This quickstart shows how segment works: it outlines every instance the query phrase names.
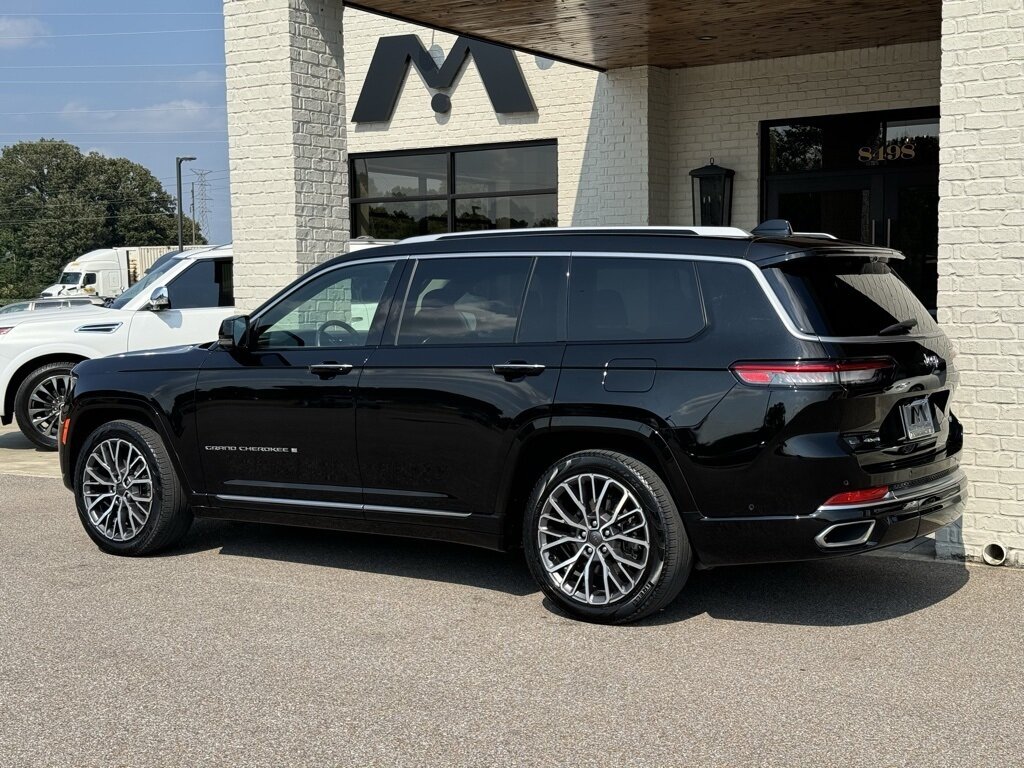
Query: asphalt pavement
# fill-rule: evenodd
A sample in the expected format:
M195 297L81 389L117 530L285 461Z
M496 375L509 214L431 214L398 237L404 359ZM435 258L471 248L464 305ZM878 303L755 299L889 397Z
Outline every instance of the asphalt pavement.
M565 618L537 592L520 557L442 544L221 522L199 522L181 547L165 556L128 560L101 554L82 532L70 495L57 479L0 473L0 766L558 766L950 766L1019 764L1024 753L1024 571L893 558L852 558L819 563L725 569L696 573L678 602L644 623L622 627L588 625Z

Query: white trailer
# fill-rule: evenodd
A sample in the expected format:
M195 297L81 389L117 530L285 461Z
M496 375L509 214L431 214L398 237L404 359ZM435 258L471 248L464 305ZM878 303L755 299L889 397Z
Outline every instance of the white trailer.
M42 297L93 296L107 299L116 297L141 278L161 256L178 250L171 246L143 246L100 249L89 252L68 263L64 268L57 282L41 292ZM209 246L186 246L186 251Z

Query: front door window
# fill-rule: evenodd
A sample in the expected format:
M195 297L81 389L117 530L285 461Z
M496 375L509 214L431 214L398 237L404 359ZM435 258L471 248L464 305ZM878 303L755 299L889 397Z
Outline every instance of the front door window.
M396 262L385 262L354 265L329 271L303 285L260 317L256 325L256 347L262 349L344 347L360 347L366 345L373 322Z

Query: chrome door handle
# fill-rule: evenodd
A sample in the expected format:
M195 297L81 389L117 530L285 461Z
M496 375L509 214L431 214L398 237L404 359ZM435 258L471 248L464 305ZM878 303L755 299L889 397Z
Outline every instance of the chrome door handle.
M541 374L547 367L542 364L531 364L523 362L517 362L512 361L505 363L492 365L492 371L494 374L504 376L508 378L515 377L533 376Z
M308 369L310 373L318 376L322 379L333 378L340 375L345 375L349 373L353 370L354 366L350 364L323 363L310 365Z

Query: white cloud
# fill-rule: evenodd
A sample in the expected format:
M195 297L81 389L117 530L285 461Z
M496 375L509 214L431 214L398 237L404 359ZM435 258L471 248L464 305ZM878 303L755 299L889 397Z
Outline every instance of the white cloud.
M223 87L224 83L224 75L223 71L219 73L206 70L199 70L184 78L192 83L199 85L218 85Z
M96 110L81 102L69 102L61 112L61 119L80 130L106 130L172 133L188 130L227 130L223 105L188 99L179 99L151 105L141 105L132 111Z
M36 18L10 17L0 16L0 49L13 49L27 47L39 44L41 40L31 38L35 36L48 34L49 29L42 21Z

